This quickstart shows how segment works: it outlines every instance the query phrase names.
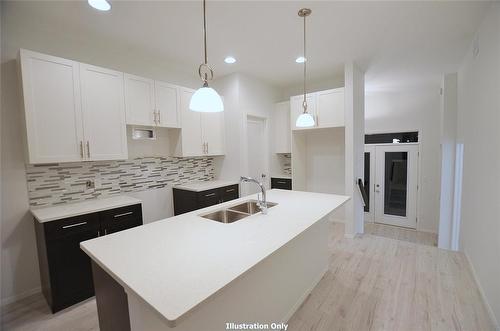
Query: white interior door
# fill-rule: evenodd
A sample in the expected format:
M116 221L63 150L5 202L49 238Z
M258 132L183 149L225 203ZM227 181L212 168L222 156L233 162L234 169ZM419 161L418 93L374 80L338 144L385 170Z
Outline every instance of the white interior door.
M365 221L374 223L375 218L375 185L374 181L375 177L375 163L376 149L374 145L365 145L364 164L364 184L367 191L368 201L364 208L365 216Z
M416 224L418 167L418 145L394 144L396 145L384 145L376 146L376 157L375 194L375 222L380 223L411 228L416 228Z
M266 123L264 119L253 117L248 117L247 122L247 158L248 172L246 175L256 179L261 180L265 183L267 182L267 177L266 162L267 158L266 127ZM242 187L243 194L247 195L260 192L259 187L253 183L244 183ZM262 174L266 176L265 178L262 178Z

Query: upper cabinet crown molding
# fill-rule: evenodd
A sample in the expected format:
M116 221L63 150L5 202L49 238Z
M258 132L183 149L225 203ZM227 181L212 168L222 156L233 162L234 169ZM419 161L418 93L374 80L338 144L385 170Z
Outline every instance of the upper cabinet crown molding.
M308 111L315 119L315 126L311 128L299 128L295 125L297 117L303 112L302 104L303 100L303 95L293 96L290 99L290 122L292 130L309 130L317 128L322 128L341 127L345 126L344 113L344 87L333 89L310 93L306 95L308 107Z
M125 99L127 119L127 124L135 125L152 126L172 128L181 128L179 105L179 87L175 85L142 77L129 74L125 74Z

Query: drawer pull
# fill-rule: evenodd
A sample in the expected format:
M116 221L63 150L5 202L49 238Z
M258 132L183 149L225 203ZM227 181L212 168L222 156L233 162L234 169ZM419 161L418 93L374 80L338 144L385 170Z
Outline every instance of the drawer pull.
M233 188L231 189L227 189L226 192L232 192L236 190Z
M133 212L125 212L125 213L114 215L114 218L118 218L126 216L133 214Z
M215 193L209 193L211 194L206 194L205 197L208 197L215 196Z
M277 181L278 184L288 184L286 182L282 181Z
M86 222L79 222L81 223L77 223L69 225L62 226L63 229L71 228L73 227L85 225L88 223Z

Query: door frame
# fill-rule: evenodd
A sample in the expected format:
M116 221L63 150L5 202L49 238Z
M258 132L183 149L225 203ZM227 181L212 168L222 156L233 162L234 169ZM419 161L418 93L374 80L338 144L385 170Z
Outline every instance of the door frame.
M422 134L421 130L414 129L410 130L411 131L419 131L419 137L418 142L406 143L392 143L370 144L365 144L365 152L367 147L373 148L373 156L370 161L370 170L376 163L375 150L377 146L408 145L417 145L417 158L418 156L417 165L417 182L416 207L416 217L417 221L415 229L418 229L418 220L420 217L420 211L419 209L421 197L421 182L422 178L421 174L422 164L421 165L422 159L420 156L422 147L421 144ZM374 200L374 196L375 184L374 182L376 174L374 169L372 174L370 174L374 176L370 176L372 185L370 185L370 201L371 207L375 208ZM366 223L375 223L375 217L374 210L370 210L370 213L364 213ZM377 131L367 131L366 134L388 133L395 132L400 132L403 130L385 131Z
M247 141L248 137L248 122L252 120L255 121L261 121L264 126L264 140L266 143L262 147L265 157L264 162L264 166L266 177L263 182L266 188L270 189L269 161L270 157L269 140L269 118L264 116L256 115L250 113L246 113L244 119L244 129L242 133L242 137L244 142L242 152L243 160L242 164L243 174L239 175L245 175L249 173L248 162L248 145ZM244 196L248 192L244 192L243 188L240 184L240 196Z

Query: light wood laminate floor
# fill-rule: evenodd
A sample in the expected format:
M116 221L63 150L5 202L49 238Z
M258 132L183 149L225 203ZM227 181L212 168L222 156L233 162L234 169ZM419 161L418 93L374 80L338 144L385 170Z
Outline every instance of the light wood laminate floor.
M344 224L332 223L329 247L332 252L329 269L324 277L289 322L289 331L378 330L448 330L481 331L494 330L492 326L465 257L462 253L441 250L428 244L427 238L421 243L410 235L391 229L367 229L367 234L354 239L344 239ZM89 300L52 316L43 298L38 294L3 308L3 330L34 330L69 331L98 330L98 324L95 300ZM392 233L393 238L387 238Z

